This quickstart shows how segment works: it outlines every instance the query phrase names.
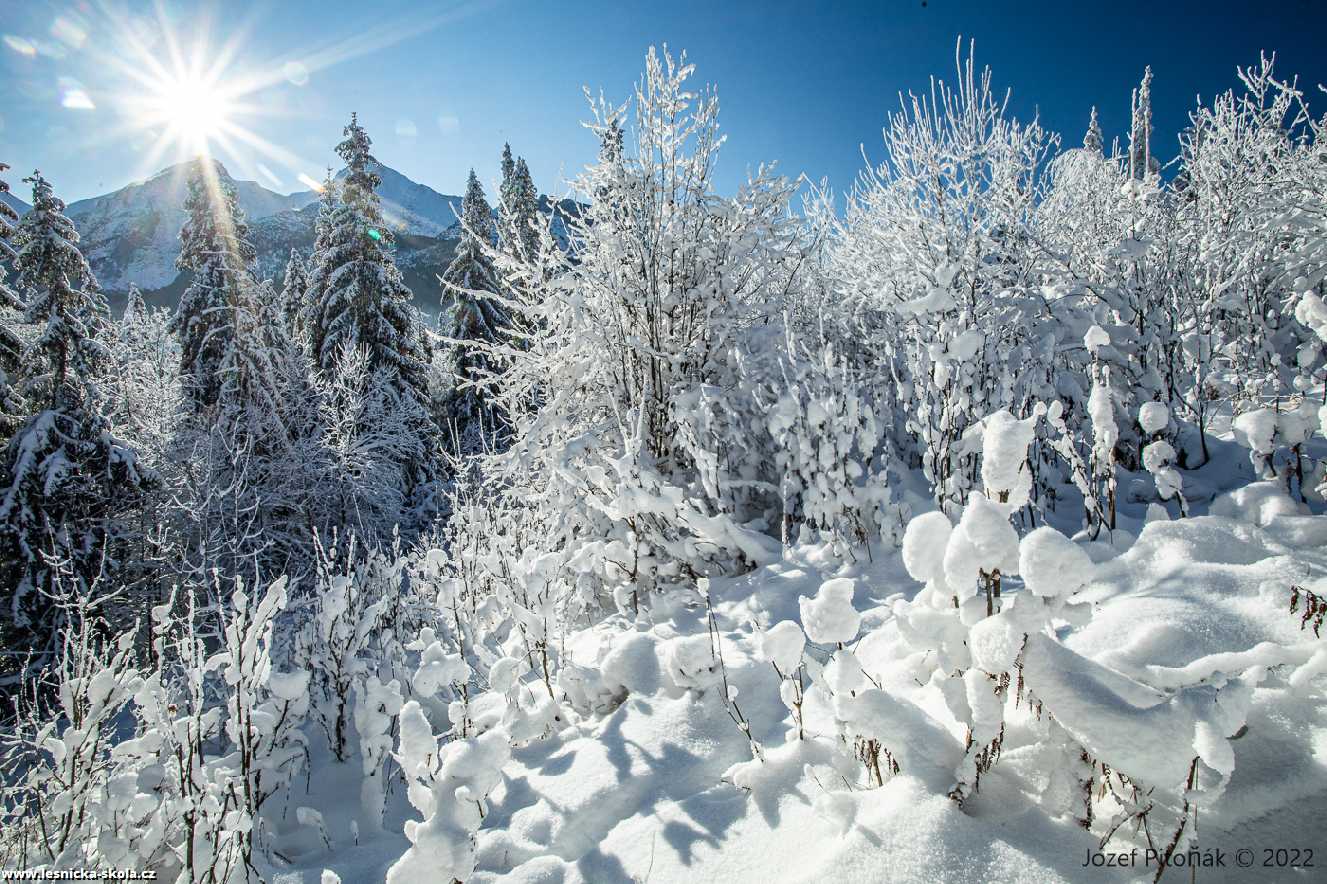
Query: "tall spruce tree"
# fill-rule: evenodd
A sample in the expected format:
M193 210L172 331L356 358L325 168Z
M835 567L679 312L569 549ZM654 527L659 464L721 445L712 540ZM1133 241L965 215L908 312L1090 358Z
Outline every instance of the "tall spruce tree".
M112 436L95 379L109 354L95 331L106 324L105 307L88 264L78 249L78 234L48 182L38 173L33 174L33 208L21 221L16 239L18 284L26 299L25 321L40 329L25 353L23 387L31 407L36 409L8 444L0 474L0 559L7 597L3 614L14 640L38 647L48 640L59 609L42 596L58 590L86 595L99 576L114 577L116 552L123 535L116 518L155 477L139 466L135 453Z
M285 270L283 285L280 301L281 307L281 318L285 325L287 334L297 340L303 333L303 318L305 311L306 296L309 285L308 272L303 258L297 249L292 248Z
M454 424L459 448L466 453L477 450L501 436L501 429L486 402L482 389L471 385L493 375L495 364L488 347L500 343L506 336L509 321L506 312L499 302L483 294L499 292L497 277L489 252L493 244L492 213L477 175L471 170L462 206L462 233L455 257L440 279L443 285L442 307L444 333L456 342L452 352L451 369L457 385L447 404L447 418Z
M255 256L243 212L237 207L235 190L219 176L217 167L200 160L190 174L185 207L188 216L180 234L181 249L176 266L193 274L193 278L182 296L172 324L181 341L181 372L188 397L197 415L214 410L221 388L220 364L237 330L233 314L244 287L252 285L251 269Z
M354 115L344 130L345 139L335 148L347 166L311 274L308 298L312 306L309 334L311 359L324 375L334 372L345 348L363 348L368 372L388 372L395 406L418 423L420 439L431 438L436 431L430 416L427 369L431 356L419 316L411 302L412 295L393 259L394 237L383 216L376 191L380 178L373 170L377 163L371 152L371 140ZM412 493L420 492L437 473L431 445L425 444L411 463L401 464Z
M130 327L143 320L147 313L147 307L139 287L135 283L130 283L121 320L123 326Z
M17 212L5 202L0 201L0 445L4 444L18 427L25 412L25 405L16 385L21 361L22 343L10 319L22 311L22 304L17 294L6 282L8 271L13 267L17 254L12 241L16 232L19 219ZM9 185L0 177L0 194L9 193ZM0 163L0 175L10 167L6 164Z
M523 259L532 259L537 252L538 244L538 193L534 186L524 158L513 158L509 145L505 143L501 159L502 180L499 191L498 234L501 246L504 251Z
M1099 156L1103 156L1104 150L1103 134L1098 119L1097 107L1093 106L1091 110L1089 125L1084 137L1083 145L1084 149Z
M1160 166L1159 162L1151 153L1152 116L1150 91L1153 76L1150 66L1146 66L1140 86L1133 92L1131 120L1129 169L1131 177L1138 180L1143 180L1159 172Z

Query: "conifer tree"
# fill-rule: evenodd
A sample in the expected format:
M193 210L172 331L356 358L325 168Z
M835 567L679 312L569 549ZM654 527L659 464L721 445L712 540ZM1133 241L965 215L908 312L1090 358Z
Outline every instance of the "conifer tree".
M147 312L147 308L140 289L136 284L130 283L122 316L122 324L127 327L132 327L135 323L140 322Z
M395 407L414 416L422 438L437 432L430 419L427 370L431 356L409 288L405 285L392 253L394 238L383 216L375 190L381 180L373 170L378 163L371 153L371 140L353 113L337 151L346 165L337 200L327 219L325 236L313 263L308 298L314 308L308 330L312 361L323 374L333 372L345 348L363 348L369 373L384 371L391 375ZM402 466L415 491L423 487L436 473L431 455Z
M1089 125L1084 137L1083 148L1099 156L1103 155L1104 149L1103 134L1098 119L1097 109L1094 105L1091 110Z
M502 179L500 193L500 197L505 198L514 179L515 163L509 143L504 143L500 164Z
M1139 87L1133 92L1130 140L1130 176L1137 180L1144 180L1148 177L1159 172L1159 163L1152 154L1150 145L1152 120L1150 92L1152 77L1151 67L1147 66Z
M303 333L302 320L305 310L305 301L309 282L307 269L303 258L297 250L292 248L285 272L280 302L281 310L281 318L289 335L296 339Z
M215 166L208 168L200 161L189 178L185 209L188 215L181 233L181 251L176 263L178 268L193 272L193 278L182 297L172 324L181 341L181 371L189 400L198 415L215 407L221 387L220 364L236 332L233 313L242 288L252 284L251 268L255 257L244 215L237 205L234 189L217 175Z
M21 421L25 406L16 385L21 360L22 342L9 320L9 315L22 311L22 304L16 292L6 284L7 265L12 267L17 257L12 241L20 217L7 203L0 201L0 445L8 440ZM0 194L9 193L9 184L0 178ZM0 163L0 174L10 167L6 164Z
M8 444L0 474L0 551L6 595L5 620L33 641L41 642L52 633L38 627L55 615L55 607L40 598L59 589L85 594L98 576L114 570L114 555L120 534L115 517L155 477L139 467L135 453L112 436L95 379L109 353L94 332L105 320L105 307L88 264L78 249L78 234L48 182L38 172L26 180L33 184L33 207L18 226L16 266L19 286L26 298L25 320L40 330L24 355L23 389L31 406L37 409Z
M501 165L503 176L500 192L498 233L504 250L523 259L531 259L538 249L538 233L536 227L538 216L538 192L534 186L524 158L513 159L509 145L504 145Z
M499 292L497 277L490 255L493 238L491 211L477 176L471 169L462 209L462 233L455 257L440 279L443 285L444 333L456 342L452 360L452 373L458 386L447 405L447 418L454 422L462 451L478 449L481 436L491 442L498 429L490 409L486 407L481 390L467 385L491 376L495 367L487 347L503 341L509 323L505 309L495 300L482 295Z
M515 167L513 193L514 202L511 210L513 231L513 243L519 250L519 256L528 261L533 259L538 250L538 239L539 195L523 157L518 159Z

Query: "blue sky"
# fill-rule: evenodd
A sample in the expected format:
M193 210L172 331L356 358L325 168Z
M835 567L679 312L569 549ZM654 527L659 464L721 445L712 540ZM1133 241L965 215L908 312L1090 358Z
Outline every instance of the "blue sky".
M1298 74L1319 114L1327 110L1327 55L1322 52L1327 2L1283 0L1274 4L1171 2L1093 4L940 0L863 3L729 2L531 2L527 0L254 2L192 3L164 1L161 14L186 48L207 34L209 62L223 45L234 49L220 82L260 78L267 84L241 99L262 111L234 118L274 150L241 149L223 159L232 173L284 192L300 189L299 174L321 177L349 112L357 109L383 162L442 192L460 193L469 167L493 182L503 140L527 158L540 189L562 193L565 179L594 157L595 139L579 125L587 115L581 85L625 99L652 43L687 50L700 80L718 85L728 140L719 165L719 189L730 190L760 161L777 160L783 172L829 178L836 191L848 188L861 165L861 149L878 161L881 129L901 90L925 90L930 75L952 76L956 37L975 38L977 62L993 67L996 86L1013 88L1013 108L1021 118L1039 112L1043 123L1078 144L1092 104L1097 104L1107 139L1126 134L1130 93L1147 63L1153 66L1155 119L1162 157L1174 155L1174 137L1196 100L1235 85L1234 66L1254 63L1260 50L1276 50L1281 74ZM142 67L119 32L127 26L157 42L151 54L164 58L157 5L146 0L52 2L0 2L0 158L11 164L10 183L23 196L19 178L38 165L68 200L104 193L151 172L148 150L156 137L123 108L126 98L144 91L116 65ZM174 148L153 164L159 167L183 157Z

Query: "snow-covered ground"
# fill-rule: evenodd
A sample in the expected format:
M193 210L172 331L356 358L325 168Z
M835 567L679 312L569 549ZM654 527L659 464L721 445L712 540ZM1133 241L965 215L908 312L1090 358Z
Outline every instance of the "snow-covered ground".
M1048 737L1048 718L1007 692L1002 754L962 807L948 796L964 751L964 726L950 713L925 661L899 636L895 607L920 591L895 550L878 548L846 564L822 547L804 546L745 576L710 583L711 606L732 706L724 703L724 673L713 668L706 608L699 594L680 594L653 608L650 624L618 618L568 636L565 652L572 662L599 670L622 700L603 713L577 714L570 703L551 734L512 751L478 833L475 881L860 881L935 882L1152 880L1145 835L1123 825L1105 851L1139 851L1134 869L1084 867L1102 841L1101 821L1086 832L1073 812L1057 812L1047 799L1056 746ZM1146 728L1165 738L1165 724L1142 718L1138 708L1116 710L1121 730L1107 729L1109 707L1136 690L1171 696L1182 688L1240 675L1252 690L1246 728L1232 741L1234 768L1224 792L1197 811L1199 848L1224 851L1224 867L1200 869L1202 881L1316 880L1327 854L1310 869L1264 868L1265 850L1324 851L1322 816L1327 807L1327 711L1321 674L1292 687L1290 674L1324 645L1288 611L1290 586L1327 572L1327 515L1306 515L1276 487L1254 484L1213 507L1231 514L1149 522L1133 541L1121 530L1115 543L1078 539L1095 563L1074 601L1091 603L1091 619L1076 628L1057 620L1054 631L1063 646L1110 670L1104 681L1066 666L1057 675L1082 709L1083 743L1126 740L1123 764L1164 770L1170 755L1187 763L1192 746L1153 745ZM766 631L788 619L804 625L805 606L827 581L845 579L861 618L859 639L847 643L866 678L883 689L880 739L899 767L874 788L851 756L845 767L834 705L809 689L802 740L780 696ZM315 763L310 795L292 800L322 810L331 850L311 827L292 826L276 846L293 864L272 870L274 882L317 881L325 868L347 881L378 881L409 846L400 826L414 812L394 785L383 834L367 835L357 817L358 764ZM1164 849L1180 816L1176 791L1157 787L1148 825L1157 848ZM1027 589L1009 580L1003 598L1014 609ZM746 722L764 760L757 760L734 715ZM826 662L834 648L811 645L807 657ZM1257 869L1236 865L1238 850L1252 850ZM1170 869L1167 879L1180 881L1190 870Z

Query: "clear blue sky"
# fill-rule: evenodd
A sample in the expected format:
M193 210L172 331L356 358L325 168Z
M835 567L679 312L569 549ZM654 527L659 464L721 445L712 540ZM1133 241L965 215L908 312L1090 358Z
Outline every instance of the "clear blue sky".
M458 193L472 165L487 184L495 179L502 141L527 158L540 189L562 193L564 180L594 156L595 139L578 124L586 115L581 85L625 99L652 42L687 50L701 80L718 85L729 140L720 161L719 187L730 191L760 161L777 160L785 173L829 177L836 190L848 188L861 165L861 146L879 160L881 128L900 90L925 90L930 74L951 76L956 36L975 38L978 63L992 66L997 86L1013 88L1015 111L1024 118L1039 110L1043 123L1078 144L1092 104L1098 105L1107 140L1126 133L1130 91L1149 62L1155 71L1154 104L1162 157L1174 155L1174 137L1199 93L1207 97L1234 84L1234 66L1253 63L1262 49L1278 51L1278 71L1299 76L1319 114L1327 109L1317 83L1327 83L1327 1L1283 0L1274 3L1166 2L1095 4L942 0L840 3L663 0L659 2L534 2L527 0L320 2L266 0L205 3L164 0L166 18L186 46L206 31L212 50L229 41L236 48L223 81L259 74L272 82L242 99L263 111L235 120L280 150L269 156L247 148L224 160L232 173L284 192L300 189L299 173L321 177L349 111L358 110L382 161L442 192ZM0 159L11 164L10 185L38 164L68 200L104 193L142 175L151 133L125 127L125 94L139 88L113 64L132 57L115 30L129 25L150 36L159 31L154 5L146 0L0 2ZM311 68L304 80L290 62ZM169 152L158 166L180 158Z

